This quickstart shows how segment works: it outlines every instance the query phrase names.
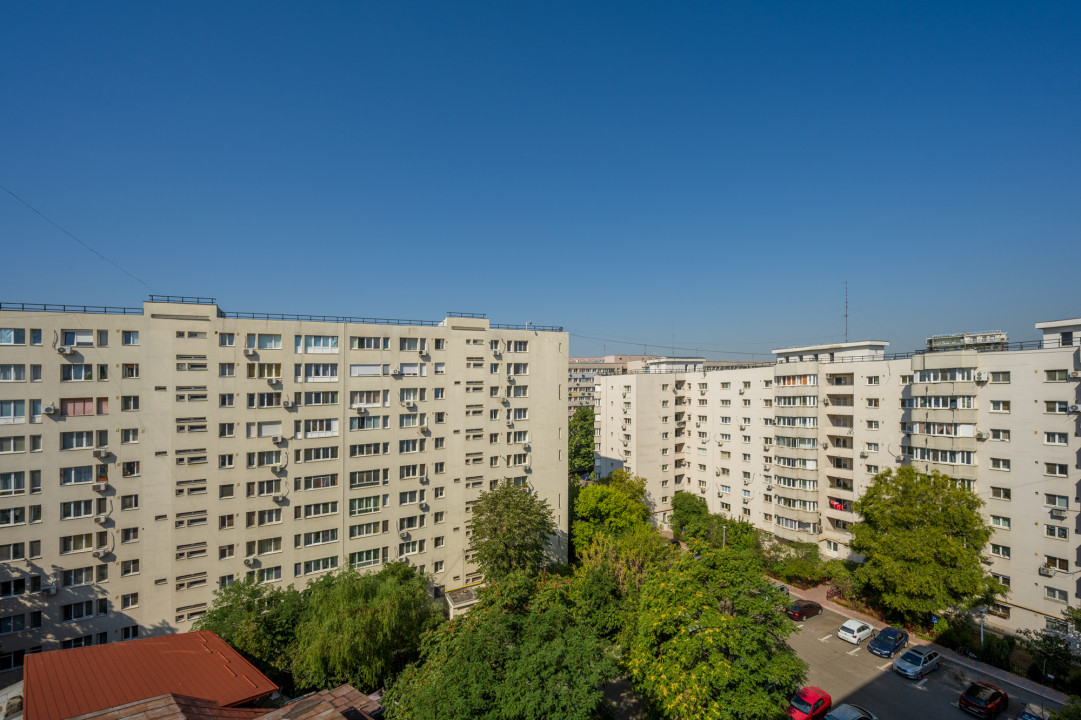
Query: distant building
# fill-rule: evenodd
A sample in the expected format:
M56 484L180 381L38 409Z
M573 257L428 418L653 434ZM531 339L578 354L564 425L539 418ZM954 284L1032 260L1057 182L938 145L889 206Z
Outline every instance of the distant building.
M989 571L1011 589L1009 595L992 608L988 621L1007 629L1063 627L1062 609L1078 604L1079 545L1077 532L1079 467L1081 449L1081 318L1037 323L1042 339L1004 346L1005 334L957 334L958 349L886 355L887 342L865 341L776 349L775 362L713 370L701 367L692 359L652 359L643 371L596 377L595 470L599 477L621 468L645 477L656 525L667 528L675 492L691 492L707 501L710 511L747 521L782 539L816 543L825 557L850 558L850 525L859 519L853 506L878 471L907 464L925 473L936 469L975 491L995 532L984 552Z
M927 338L927 351L936 352L958 350L1006 350L1008 345L1008 337L1006 333L1001 331L993 331L980 333L962 333L934 336Z
M637 367L641 367L641 363L656 357L652 355L608 355L601 357L568 358L569 376L568 389L568 415L573 415L577 407L594 406L594 389L595 381L598 376L621 374Z

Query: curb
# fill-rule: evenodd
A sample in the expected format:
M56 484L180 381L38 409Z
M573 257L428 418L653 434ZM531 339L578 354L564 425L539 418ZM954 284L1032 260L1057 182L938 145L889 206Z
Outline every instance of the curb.
M1069 698L1066 694L988 664L962 657L954 651L922 639L910 636L910 643L914 645L931 646L950 662L974 672L993 678L998 681L1029 692L1059 704L1065 704ZM798 597L819 603L822 607L847 617L861 620L870 624L877 630L882 628L882 621L842 606L825 598L825 590L818 591L822 586L806 591L784 584L789 588L790 596Z

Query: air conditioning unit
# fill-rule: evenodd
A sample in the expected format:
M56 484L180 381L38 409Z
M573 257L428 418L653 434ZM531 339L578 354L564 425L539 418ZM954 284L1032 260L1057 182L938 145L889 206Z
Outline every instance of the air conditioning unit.
M244 348L242 351L243 355L247 357L251 357L255 355L255 348Z
M277 474L277 473L281 473L283 471L284 467L283 465L271 465L270 468L271 472Z
M744 479L743 482L744 485L749 485L751 484L751 480L749 479Z
M426 475L421 475L419 478L419 482L422 484L427 484L429 481L429 477Z
M722 469L718 468L716 469L715 470L715 475L717 476L721 476L721 470Z
M770 484L766 484L765 486L765 490L770 491L772 491L772 485Z
M741 431L746 430L746 426L747 427L745 424L741 424L740 423L739 428Z
M513 422L509 420L506 422L506 426L509 428L513 428L514 426Z
M771 464L769 463L764 463L763 467L765 471L769 471L771 468Z
M507 380L509 384L515 384L516 380L514 376L510 375L511 376L508 376Z
M287 409L293 407L294 403L292 400L286 399L282 401L282 407Z
M746 498L746 497L741 500L743 500L743 504L745 504L745 505L750 503L750 498Z
M740 388L738 392L741 395L745 394L745 388Z
M1039 567L1038 570L1039 575L1046 577L1053 577L1055 573L1054 569L1048 566L1044 565Z
M424 347L418 345L418 347L417 351L418 355L422 355L426 354L426 351Z
M991 565L993 562L992 558L988 556L981 556L980 560L983 564L987 565Z
M501 405L502 403L505 407L506 406L510 404L510 399L505 397L500 399Z
M866 451L862 451L859 453L859 457L865 459L868 457L868 453Z
M1051 518L1062 520L1066 519L1067 515L1067 511L1062 508L1055 508L1050 511Z
M408 540L410 536L409 532L402 530L404 531L400 531L399 535L400 539L404 540Z
M46 415L52 415L57 413L56 407L52 405L47 405L42 408L42 413Z
M100 448L93 451L93 456L96 458L103 459L109 456L109 450L105 448Z
M531 452L531 445L528 443L523 443L522 449L526 452Z
M523 467L523 468L525 472L530 473L531 471L531 465L527 464Z
M1081 379L1081 371L1070 371L1069 374L1069 378L1072 379Z
M724 445L724 441L722 440L717 440L717 445L718 447L722 447Z
M56 584L44 587L40 591L40 595L43 597L47 597L55 595L57 592L57 587Z
M975 434L975 438L978 440L988 440L988 433L981 431L977 431Z
M1073 413L1081 413L1081 404L1070 404L1068 407L1068 412Z
M280 382L280 378L267 377L266 381L268 385L273 386L279 383Z
M91 488L93 491L101 493L106 491L108 487L108 483L104 482L98 482L92 484Z
M108 519L108 515L95 515L94 518L94 522L100 525L104 525Z
M103 559L107 554L107 550L103 549L97 549L92 552L92 556L97 559Z
M272 439L273 444L278 445L283 444L284 440L283 436L279 435L274 435Z
M253 567L255 564L255 557L245 557L243 560L243 564L247 567Z
M501 357L502 353L502 351L497 348L492 350L492 353L494 357Z
M429 506L427 502L422 502L418 504L418 508L423 512L427 512L429 508Z
M829 406L830 402L829 402L828 398L824 398L822 402L823 405L825 406Z
M829 442L827 441L823 441L821 445L823 449L828 449L830 446Z
M280 503L284 502L285 498L284 494L279 493L272 496L272 500L276 503Z
M989 379L989 373L982 371L978 371L974 373L974 380L977 382L987 382Z
M426 425L419 425L417 429L418 434L421 435L425 435L428 431L428 426Z
M400 367L396 367L391 370L391 375L393 376L397 376L402 374Z
M69 346L60 346L56 348L59 355L60 354L66 356L72 355L74 353L74 349Z
M903 463L905 460L905 456L901 455L897 455L899 456L895 456L895 461L898 465L899 464Z

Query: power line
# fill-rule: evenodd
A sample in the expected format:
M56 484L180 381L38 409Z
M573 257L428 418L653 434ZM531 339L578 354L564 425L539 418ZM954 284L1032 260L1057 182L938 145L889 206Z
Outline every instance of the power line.
M27 208L88 250L133 279L140 283L149 290L151 289L147 283L100 252L63 227L46 215L17 195L4 185L0 184L0 189L2 189Z

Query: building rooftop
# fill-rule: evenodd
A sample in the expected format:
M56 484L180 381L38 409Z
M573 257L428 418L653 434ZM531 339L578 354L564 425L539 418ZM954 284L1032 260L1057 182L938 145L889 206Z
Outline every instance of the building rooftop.
M776 355L786 355L796 353L803 353L824 352L842 350L848 350L868 348L876 348L880 351L889 345L889 341L858 341L807 346L775 349L770 352Z
M64 720L167 694L180 695L204 699L223 707L244 704L274 693L279 688L213 632L200 631L28 655L24 667L24 713L27 720Z

